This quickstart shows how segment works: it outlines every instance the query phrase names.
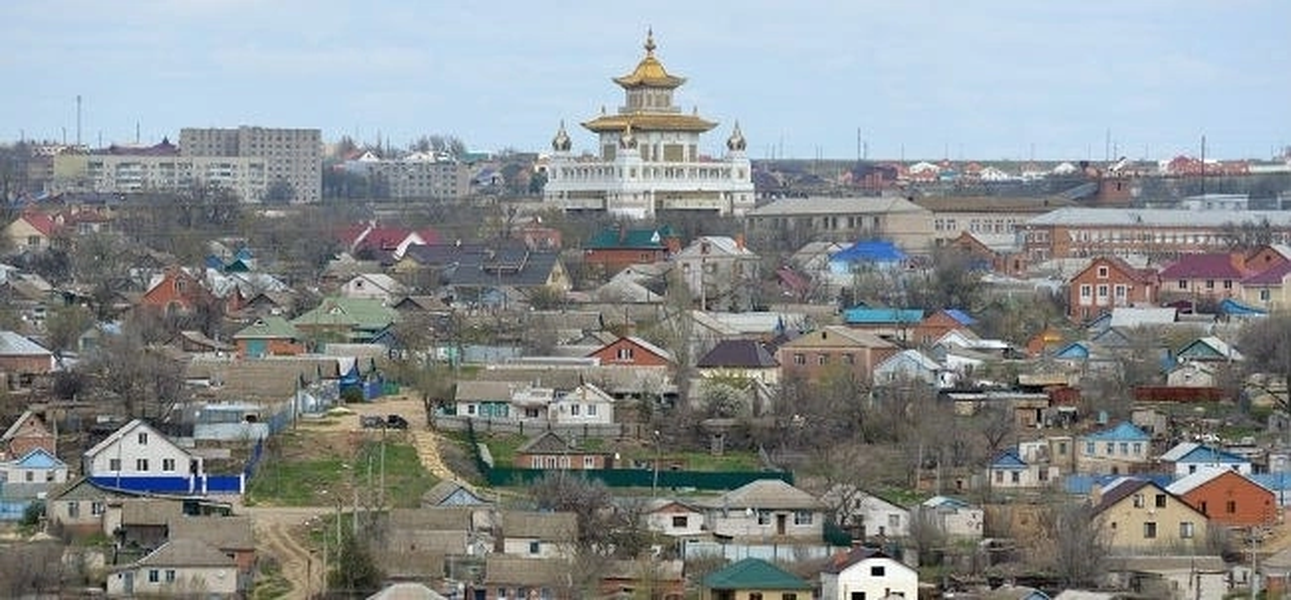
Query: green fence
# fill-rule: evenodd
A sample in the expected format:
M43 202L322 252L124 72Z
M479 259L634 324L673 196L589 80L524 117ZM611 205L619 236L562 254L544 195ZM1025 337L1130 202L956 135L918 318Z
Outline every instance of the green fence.
M785 471L702 471L637 469L590 469L564 471L569 474L599 480L609 487L666 488L690 488L702 490L731 490L760 479L778 479L790 484L794 483L793 473ZM527 469L490 465L482 458L478 439L473 427L468 424L467 435L477 468L490 486L503 487L528 485L551 472L543 469Z

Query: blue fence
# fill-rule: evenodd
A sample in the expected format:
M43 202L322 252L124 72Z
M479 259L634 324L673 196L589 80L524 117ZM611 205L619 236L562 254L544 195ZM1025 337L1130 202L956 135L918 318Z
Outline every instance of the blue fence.
M29 505L39 501L31 498L22 500L6 500L0 501L0 521L21 521Z
M214 475L196 476L152 477L130 476L97 476L89 478L95 486L145 494L164 494L187 495L195 494L202 495L210 493L239 494L244 492L246 477L242 474L227 476Z

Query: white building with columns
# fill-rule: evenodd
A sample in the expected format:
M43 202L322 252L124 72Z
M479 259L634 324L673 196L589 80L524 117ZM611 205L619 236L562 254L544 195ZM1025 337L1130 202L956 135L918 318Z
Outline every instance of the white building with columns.
M652 218L659 211L703 211L738 216L753 208L755 199L750 162L745 153L746 144L737 122L728 140L723 158L709 158L699 154L700 135L718 126L695 113L685 114L673 102L673 91L685 82L685 78L669 74L654 54L655 46L651 32L644 45L646 55L631 73L613 80L625 91L625 104L615 113L602 113L581 125L599 136L597 154L577 157L571 153L572 142L562 123L552 143L553 152L547 164L544 200L566 211L602 211L629 218Z

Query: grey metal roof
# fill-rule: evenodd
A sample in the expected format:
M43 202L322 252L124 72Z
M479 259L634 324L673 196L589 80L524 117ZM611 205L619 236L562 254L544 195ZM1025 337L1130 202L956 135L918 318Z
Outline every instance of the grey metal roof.
M12 331L0 331L0 356L52 356L51 352L28 338Z
M818 215L899 213L920 212L931 213L927 209L919 206L902 197L853 197L845 198L823 197L781 199L748 212L748 217L793 216Z
M1027 220L1026 225L1101 226L1155 226L1209 228L1219 227L1227 224L1251 222L1256 223L1266 220L1274 227L1291 227L1291 211L1250 211L1155 209L1116 208L1062 208Z

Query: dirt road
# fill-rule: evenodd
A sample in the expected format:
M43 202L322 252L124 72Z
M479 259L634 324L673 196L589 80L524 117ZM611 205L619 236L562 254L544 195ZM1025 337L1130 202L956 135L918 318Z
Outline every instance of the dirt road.
M257 551L274 556L281 566L282 576L292 585L292 590L282 597L292 600L304 599L323 591L324 575L322 551L311 551L306 539L312 521L333 511L335 507L287 507L255 506L241 507L238 511L252 517L257 541ZM351 404L346 407L355 414L315 421L302 420L296 430L306 435L346 435L361 429L360 418L365 415L401 415L409 424L409 433L421 463L427 471L439 479L462 481L444 465L439 452L440 436L428 428L424 404L413 398L395 396L370 403Z

